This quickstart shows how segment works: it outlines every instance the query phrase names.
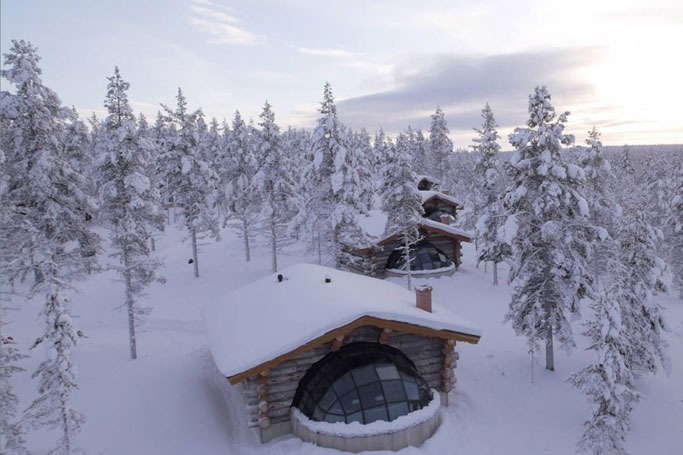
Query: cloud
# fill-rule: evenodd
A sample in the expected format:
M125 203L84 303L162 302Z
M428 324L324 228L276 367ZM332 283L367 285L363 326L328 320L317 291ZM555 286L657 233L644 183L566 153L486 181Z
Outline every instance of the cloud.
M211 42L222 44L235 45L261 45L265 43L265 36L255 34L237 26L239 21L232 15L232 10L207 0L191 0L191 8L193 15L189 20L190 23L203 32L212 36Z
M343 49L327 48L312 48L300 47L296 49L301 53L306 55L319 56L337 59L353 59L355 55L351 52Z
M399 132L410 125L416 128L429 129L430 115L438 105L444 109L452 133L465 130L470 132L481 123L480 114L485 102L491 104L499 124L503 127L522 124L526 119L528 96L536 85L547 85L554 99L579 103L589 102L593 93L593 87L582 81L580 70L599 58L602 51L598 48L577 48L479 57L456 55L439 55L424 57L413 57L393 67L394 88L338 102L339 116L353 128L364 126L370 129L382 126L386 131ZM558 109L567 109L558 105Z

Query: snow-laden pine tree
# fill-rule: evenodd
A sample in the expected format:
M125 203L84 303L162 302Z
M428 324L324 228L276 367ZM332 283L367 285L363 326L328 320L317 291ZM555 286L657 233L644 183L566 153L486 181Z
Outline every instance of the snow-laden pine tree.
M625 269L617 262L612 261L610 265L617 268L611 269L611 274L616 280L611 280L599 297L590 305L594 315L592 319L586 323L584 334L590 342L590 349L594 351L594 358L591 364L571 375L568 381L586 395L591 404L591 418L584 423L584 431L577 445L579 452L588 454L605 455L619 455L626 454L623 444L630 427L630 414L640 395L635 388L635 378L629 360L631 349L631 337L624 319L625 306L623 300L623 291L621 279L624 275Z
M591 305L594 314L593 319L585 323L585 334L591 342L590 349L595 352L595 358L590 365L573 374L569 379L572 384L587 395L592 404L592 417L584 423L585 430L578 444L579 450L584 453L609 454L626 454L623 443L630 427L630 412L640 396L635 387L635 377L647 372L656 373L660 364L667 372L670 367L666 351L668 346L661 336L666 327L660 306L652 300L652 293L662 284L659 280L664 264L656 255L655 250L659 233L646 222L642 213L638 212L631 216L623 217L622 225L616 232L617 236L616 247L606 248L603 253L605 279L598 296ZM599 243L613 244L612 238L608 237Z
M473 141L475 143L472 147L479 157L475 167L476 193L475 202L477 206L478 219L476 225L478 251L477 252L477 261L488 261L493 263L493 284L498 285L498 264L504 261L509 254L509 247L498 237L498 232L505 219L503 211L501 196L503 185L498 155L499 156L500 147L498 143L499 137L493 112L487 102L481 114L483 120L481 129L475 129L478 135Z
M448 135L449 131L443 110L437 106L435 113L431 117L431 122L429 138L429 155L427 160L428 168L428 174L438 181L445 188L446 182L450 172L450 157L453 152L453 144Z
M640 191L636 184L636 172L630 147L626 144L619 153L613 163L614 171L619 183L619 190L616 194L618 204L626 211L632 211L640 208Z
M215 211L215 192L217 177L210 164L201 155L197 122L203 115L201 111L188 112L186 100L179 87L177 98L177 106L175 110L163 105L168 134L164 138L163 148L159 158L160 171L165 185L167 185L167 195L174 207L179 208L182 214L185 227L190 236L195 277L199 277L198 238L207 232L217 239L219 235L219 223Z
M12 41L10 52L4 55L7 68L2 70L2 77L15 87L15 93L4 92L0 93L0 122L3 126L3 144L6 162L5 168L7 189L2 194L10 217L2 228L9 237L5 239L11 247L9 258L3 252L3 273L8 273L7 279L24 276L31 270L35 273L28 297L44 296L45 301L41 314L44 321L44 332L33 344L45 346L45 358L32 375L39 381L39 395L26 410L25 418L32 426L58 430L60 436L50 453L72 453L76 451L75 438L84 420L83 415L71 407L71 395L76 388L76 368L72 359L72 351L79 337L73 323L66 294L73 289L73 283L88 270L99 248L99 238L86 228L86 213L92 213L96 206L85 190L85 177L76 171L82 165L70 162L66 154L65 119L58 95L42 84L36 48L24 41Z
M670 202L670 208L667 221L669 237L667 243L669 246L669 262L673 277L673 283L674 287L678 288L680 298L683 299L683 162L679 162L674 173L678 176L676 181L672 181L674 188L674 195Z
M84 188L88 197L97 198L97 177L94 164L95 159L93 155L94 149L90 133L86 125L80 118L75 108L63 109L65 124L64 139L64 143L66 159L74 166L74 170L85 178L86 182ZM86 218L90 219L97 214L92 213L88 213Z
M227 145L226 150L227 154L224 167L228 172L222 176L221 180L225 186L225 201L227 205L225 224L236 230L243 240L246 260L250 262L252 238L260 210L260 199L254 189L253 180L258 168L258 164L254 155L254 139L249 128L243 121L239 111L236 112L232 123L232 127L226 138Z
M12 376L25 370L17 364L27 356L21 353L9 336L5 336L3 327L6 323L5 306L5 291L0 291L0 412L0 454L27 454L31 453L26 449L26 432L22 421L18 415L19 398L14 391ZM5 282L4 277L0 277L0 284L4 288L9 284Z
M6 172L0 172L0 245L4 246L0 250L0 453L17 454L29 454L26 448L25 429L18 412L19 399L14 390L12 379L13 375L25 370L17 363L27 356L21 353L14 343L11 335L5 333L4 327L8 323L7 314L9 297L13 286L9 279L10 274L6 272L5 268L10 266L7 253L10 248L8 241L11 237L7 231L10 222L9 217L9 204L5 203L8 179ZM5 167L4 143L5 137L3 133L10 123L5 124L5 117L0 115L0 169Z
M538 86L529 98L529 119L525 128L519 127L508 137L516 149L508 168L510 186L504 197L504 205L508 213L504 228L504 240L511 246L510 275L509 280L514 290L505 320L511 322L516 334L525 336L533 353L538 350L541 342L545 342L546 369L554 371L554 339L564 348L569 351L575 344L570 321L579 315L579 300L592 294L592 279L588 270L591 247L591 232L588 228L588 205L578 190L584 179L583 170L577 166L565 164L561 154L562 146L573 143L573 136L564 134L568 113L557 115L550 101L550 95L545 86Z
M141 112L137 120L137 135L139 140L148 153L148 164L144 174L149 178L151 188L155 192L156 200L153 202L156 204L158 216L161 221L160 230L164 231L165 211L163 204L163 198L160 190L163 186L160 180L160 177L157 172L157 160L160 150L159 145L157 142L154 129L150 128L146 118ZM156 248L155 242L156 230L150 231L150 248L153 253Z
M259 195L261 200L260 231L268 240L271 252L272 264L272 272L276 272L278 268L278 255L289 238L288 232L288 224L296 214L299 204L295 183L290 173L291 168L281 145L279 128L275 122L275 116L267 100L260 115L259 129L256 136L256 148L260 163L260 167L253 179L253 188Z
M349 146L352 150L357 162L356 168L358 173L358 180L364 182L362 186L362 192L360 195L361 203L366 210L370 210L373 206L375 193L374 188L375 175L373 169L373 153L370 136L364 128L357 132L350 134L349 141Z
M613 189L615 183L615 179L610 162L605 158L599 132L595 127L589 133L585 143L589 146L582 150L579 158L586 177L583 193L586 197L590 208L592 224L599 229L601 241L594 244L593 257L591 264L591 269L596 281L602 276L607 276L610 267L608 264L615 248L614 241L622 210L616 200Z
M402 244L399 248L404 259L404 269L407 279L407 287L411 290L411 263L414 258L412 251L415 245L421 238L418 227L424 213L422 202L422 197L417 187L417 178L411 167L412 161L409 136L404 133L400 133L396 140L395 157L388 175L389 179L385 183L386 190L382 195L382 208L388 215L385 233L387 237L396 234L400 236Z
M392 165L395 158L395 151L393 142L391 137L387 136L382 128L375 134L373 142L373 160L376 178L375 181L375 190L378 195L385 191L385 183L388 178L388 170Z
M419 175L425 175L429 172L427 167L429 152L429 141L424 136L424 134L420 128L415 131L414 147L412 152L413 158L413 170Z
M668 345L662 334L668 329L660 305L652 299L653 293L665 289L661 279L666 263L656 255L656 245L661 239L661 231L651 226L646 220L642 212L624 214L618 234L618 249L621 263L624 269L621 300L624 311L622 318L625 330L631 340L631 348L627 357L628 365L635 374L651 372L656 373L660 365L668 372L670 368L670 361L667 354Z
M301 226L301 219L305 217L304 227L311 245L316 245L320 262L338 263L342 244L360 244L364 242L364 234L357 222L357 214L366 213L363 203L364 195L370 189L370 181L364 180L358 171L359 161L354 149L348 146L348 134L337 118L336 107L330 84L326 83L320 109L321 116L318 120L312 136L312 162L307 172L307 177L309 185L307 193L306 212L300 214L297 224Z
M129 104L127 93L130 86L121 76L118 67L114 67L114 75L108 78L107 94L104 104L108 112L102 128L98 165L100 178L101 218L110 229L110 239L113 252L111 256L119 262L113 266L124 284L124 306L128 317L129 351L132 359L137 359L137 345L136 328L152 309L141 303L145 290L153 281L158 279L157 273L160 263L150 252L152 231L162 227L163 221L158 209L159 193L147 176L150 165L151 154L147 142L139 136L135 117Z

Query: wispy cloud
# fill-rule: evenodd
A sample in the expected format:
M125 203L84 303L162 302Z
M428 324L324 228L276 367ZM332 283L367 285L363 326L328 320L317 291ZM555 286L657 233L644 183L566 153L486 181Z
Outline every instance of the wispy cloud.
M231 9L214 3L208 0L191 0L191 8L193 15L189 20L189 22L203 32L212 36L212 42L221 44L236 45L262 45L266 42L264 36L252 33L238 26L239 21L233 14Z
M312 48L300 47L296 49L301 53L306 55L319 56L337 59L354 59L355 55L351 52L343 49L329 48Z

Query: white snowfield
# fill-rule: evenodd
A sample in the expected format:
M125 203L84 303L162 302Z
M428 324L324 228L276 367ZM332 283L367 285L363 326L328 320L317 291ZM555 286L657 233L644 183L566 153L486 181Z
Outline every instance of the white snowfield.
M226 377L237 375L286 353L331 331L365 316L405 323L436 330L441 330L479 337L482 331L474 324L433 302L432 314L417 308L415 293L390 282L311 264L298 264L247 285L202 308L202 319L210 350L218 368ZM277 274L284 276L282 282L278 281Z

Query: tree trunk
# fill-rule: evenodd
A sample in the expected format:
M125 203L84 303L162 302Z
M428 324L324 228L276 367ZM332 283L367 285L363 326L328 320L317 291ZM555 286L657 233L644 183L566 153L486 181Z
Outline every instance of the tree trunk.
M198 256L197 238L196 234L196 230L193 228L191 232L192 252L193 256L194 274L195 277L199 277Z
M246 257L246 261L250 263L250 246L249 237L248 224L247 222L246 217L242 219L242 225L245 250Z
M493 264L493 285L498 285L498 263L494 261Z
M137 358L135 324L134 299L132 291L132 279L128 256L125 252L123 260L124 266L125 296L128 316L129 341L130 355L132 360Z
M155 239L153 235L151 235L150 238L150 244L151 250L152 252L156 251Z
M410 252L410 245L407 236L405 237L404 238L404 249L406 257L407 279L407 286L408 290L411 290L412 286L411 279L411 275Z
M136 337L135 328L135 323L134 304L130 289L130 278L128 275L126 278L126 301L128 316L129 342L130 346L130 351L131 359L137 359Z
M322 242L319 228L317 234L317 243L318 257L319 265L322 265Z
M547 323L546 342L546 369L550 371L555 371L554 364L554 359L553 338L553 334L552 325L549 323Z
M276 226L275 219L271 218L271 237L272 259L272 272L277 272L278 267L277 258L277 245Z

